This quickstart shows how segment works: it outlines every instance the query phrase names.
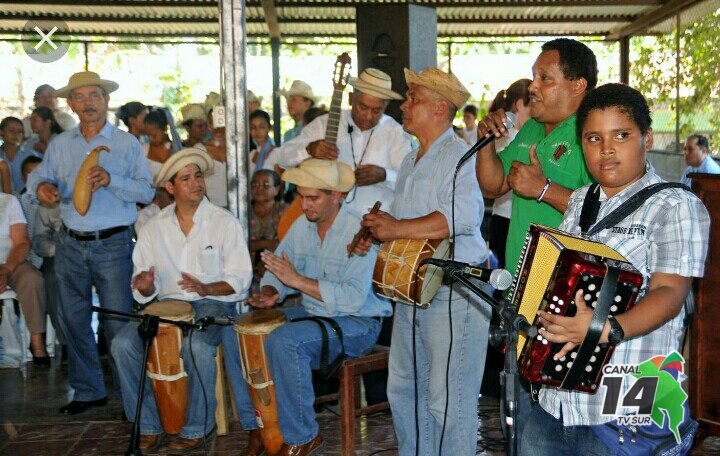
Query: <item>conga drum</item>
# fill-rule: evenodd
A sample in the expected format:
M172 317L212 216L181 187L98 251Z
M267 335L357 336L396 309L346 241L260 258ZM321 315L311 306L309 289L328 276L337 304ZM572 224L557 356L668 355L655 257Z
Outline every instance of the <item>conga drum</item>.
M267 309L253 311L244 315L237 320L234 327L237 332L244 378L247 381L251 399L255 408L255 415L260 431L264 447L267 453L271 455L278 452L283 442L283 437L279 427L274 383L271 376L265 353L264 343L270 332L286 323L286 315L279 310Z
M442 269L436 266L427 264L418 268L419 263L426 258L447 259L449 256L450 240L397 239L382 243L375 265L373 276L373 286L376 293L389 299L423 308L427 308L442 284L443 274Z
M151 381L156 400L157 407L161 423L166 433L171 434L178 434L184 425L188 396L188 378L180 355L182 340L182 332L180 328L174 325L160 322L157 334L152 342L148 356L147 367L147 374ZM166 319L192 322L195 315L193 307L187 302L171 300L152 303L144 308L140 313L153 315Z

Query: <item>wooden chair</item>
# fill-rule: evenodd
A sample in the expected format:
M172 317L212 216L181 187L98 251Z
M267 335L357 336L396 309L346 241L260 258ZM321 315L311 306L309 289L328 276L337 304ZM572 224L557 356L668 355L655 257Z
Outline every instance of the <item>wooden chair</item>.
M333 401L339 401L341 427L342 449L342 455L355 455L355 418L365 415L389 409L389 403L385 402L369 406L362 407L360 382L362 374L388 368L389 352L389 347L376 346L373 352L365 356L345 360L333 376L340 381L339 393L316 397L315 404L321 404Z

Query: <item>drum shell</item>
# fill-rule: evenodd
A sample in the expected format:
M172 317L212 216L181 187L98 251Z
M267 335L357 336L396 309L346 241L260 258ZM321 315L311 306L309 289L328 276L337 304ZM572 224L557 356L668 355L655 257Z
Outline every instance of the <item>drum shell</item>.
M428 307L441 285L443 277L442 269L432 265L425 265L418 268L421 261L430 258L447 259L449 255L449 240L397 239L382 244L374 269L373 278L373 287L376 293L395 301L424 308Z
M264 343L270 333L276 328L285 324L286 318L283 312L271 309L264 309L251 312L238 319L235 328L237 334L244 376L248 384L248 388L254 407L264 447L268 454L274 454L278 452L283 443L283 439L278 420L275 388L265 352Z
M180 356L183 338L181 329L174 325L160 322L157 334L152 342L148 356L147 371L150 378L156 401L159 417L164 430L169 434L178 434L184 425L188 398L188 380L183 361ZM155 315L166 319L186 321L193 321L195 313L192 307L189 303L181 301L161 301L148 306L140 313Z

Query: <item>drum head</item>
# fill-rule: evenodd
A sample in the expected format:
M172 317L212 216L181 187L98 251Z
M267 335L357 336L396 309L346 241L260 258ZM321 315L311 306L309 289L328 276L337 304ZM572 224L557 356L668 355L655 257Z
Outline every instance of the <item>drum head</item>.
M276 328L286 323L286 317L284 313L275 309L260 309L245 314L236 320L235 327L236 333L243 334L259 335L268 334Z
M192 322L195 316L195 312L191 304L185 301L171 300L165 300L152 303L140 311L140 314L148 314L171 320L175 320Z
M426 265L427 269L423 277L422 288L420 292L420 299L418 304L422 306L429 304L441 286L444 274L442 268L432 265ZM449 240L442 240L438 245L432 257L438 259L449 259L450 244Z

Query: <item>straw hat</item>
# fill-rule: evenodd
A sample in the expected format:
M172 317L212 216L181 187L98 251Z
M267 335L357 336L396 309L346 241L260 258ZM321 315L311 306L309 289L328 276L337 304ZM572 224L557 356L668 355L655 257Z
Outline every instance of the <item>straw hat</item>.
M198 103L194 103L183 106L180 110L180 117L176 123L176 127L183 127L185 123L194 119L203 120L207 119L204 106Z
M171 155L163 165L154 180L153 184L156 188L162 186L179 171L189 164L196 164L205 176L212 174L213 168L213 160L204 147L189 147L181 150Z
M247 102L250 103L257 103L259 106L262 102L262 97L257 97L259 96L255 95L253 91L249 90L247 92Z
M311 100L315 99L311 86L305 82L300 80L294 80L291 85L290 90L281 90L281 95L287 98L292 97L290 96L298 95Z
M437 93L452 103L455 107L459 109L466 103L470 96L470 94L461 82L453 75L431 67L423 70L418 74L407 68L404 69L407 84L417 84L425 87Z
M102 88L108 93L113 92L119 88L118 83L109 80L101 79L97 73L88 71L84 71L73 74L70 78L67 85L58 89L53 92L54 96L59 97L67 98L71 91L81 87L92 86L97 86Z
M392 90L392 81L389 75L375 68L368 68L361 73L358 78L349 78L349 84L357 90L372 96L385 100L402 100L405 98Z
M204 110L206 114L216 106L222 104L222 98L220 94L216 92L211 91L206 97L204 104Z
M355 184L355 177L352 168L346 164L335 160L325 160L312 158L304 161L296 168L287 169L282 176L283 181L300 186L323 190L328 190L342 192L348 192Z

